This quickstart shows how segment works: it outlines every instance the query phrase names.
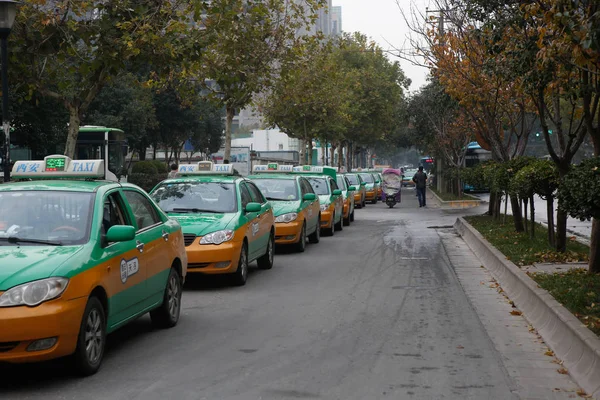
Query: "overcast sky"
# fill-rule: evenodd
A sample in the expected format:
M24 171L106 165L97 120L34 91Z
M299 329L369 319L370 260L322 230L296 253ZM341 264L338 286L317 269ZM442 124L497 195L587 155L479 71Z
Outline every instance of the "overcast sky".
M346 32L360 31L374 40L385 50L391 50L392 46L399 49L409 49L410 45L407 37L409 30L404 21L396 0L333 0L333 6L342 6L342 30ZM399 61L405 74L413 81L409 91L413 92L426 83L427 69L422 67L414 66L410 62L402 60L392 55L390 59ZM430 0L399 0L400 5L408 16L411 12L411 5L424 13L426 6L430 4Z

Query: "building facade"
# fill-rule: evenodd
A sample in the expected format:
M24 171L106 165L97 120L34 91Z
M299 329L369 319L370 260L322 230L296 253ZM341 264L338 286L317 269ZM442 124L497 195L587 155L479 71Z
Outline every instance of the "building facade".
M334 36L340 36L343 30L342 25L342 7L340 6L333 6L331 9L331 35Z

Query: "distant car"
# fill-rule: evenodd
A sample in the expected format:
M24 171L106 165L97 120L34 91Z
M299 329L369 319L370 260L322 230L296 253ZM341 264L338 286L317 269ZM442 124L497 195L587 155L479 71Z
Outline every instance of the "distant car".
M376 204L378 200L378 196L379 184L376 178L374 173L368 172L363 172L357 171L359 175L366 184L365 186L366 190L366 196L365 201L369 201L373 204Z
M404 187L415 186L415 184L412 179L413 179L414 175L419 171L415 169L407 169L409 170L405 170L403 175L402 182L402 186Z
M347 226L354 220L355 200L354 194L356 190L356 187L351 185L347 177L342 174L337 174L337 183L340 190L342 190L342 195L344 200L343 213L343 224Z
M350 184L356 188L356 191L354 191L354 198L355 204L357 208L364 208L366 204L366 184L359 175L358 173L345 173L344 175L348 180Z

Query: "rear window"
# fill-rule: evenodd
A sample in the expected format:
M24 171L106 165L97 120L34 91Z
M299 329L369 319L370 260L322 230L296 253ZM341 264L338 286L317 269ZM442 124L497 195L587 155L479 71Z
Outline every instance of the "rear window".
M372 175L367 173L361 173L360 176L364 182L369 183L374 183L374 180Z
M307 179L311 185L316 195L326 195L330 194L330 190L329 185L326 178L311 177L307 177Z
M177 182L175 183L166 183L162 184L153 191L151 196L161 209L170 213L199 213L203 212L216 213L232 213L237 211L237 201L234 183L208 182Z

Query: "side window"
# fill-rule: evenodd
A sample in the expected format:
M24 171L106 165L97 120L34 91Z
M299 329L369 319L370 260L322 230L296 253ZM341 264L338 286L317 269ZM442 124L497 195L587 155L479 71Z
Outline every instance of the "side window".
M308 181L306 179L302 178L300 182L301 182L301 186L303 190L303 194L308 193L314 193L314 191L312 187Z
M329 181L332 194L334 190L338 189L337 183L333 180L331 178Z
M266 203L266 200L258 188L253 184L249 182L246 183L248 189L250 192L252 199L253 202L256 202L262 204Z
M102 229L102 234L106 234L110 227L117 225L126 225L127 223L124 210L121 199L119 193L115 192L110 194L105 198L103 208Z
M240 190L242 205L244 209L248 203L252 202L252 199L249 191L245 184L240 184Z
M161 221L155 209L149 200L145 196L138 192L130 190L125 190L124 192L137 222L138 230L141 230L161 222Z

